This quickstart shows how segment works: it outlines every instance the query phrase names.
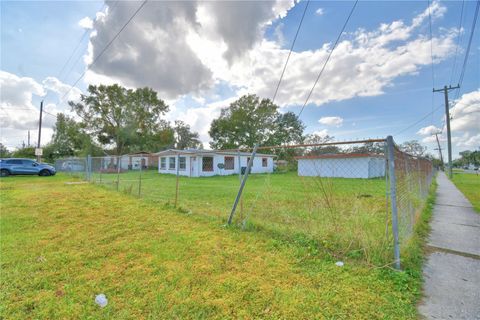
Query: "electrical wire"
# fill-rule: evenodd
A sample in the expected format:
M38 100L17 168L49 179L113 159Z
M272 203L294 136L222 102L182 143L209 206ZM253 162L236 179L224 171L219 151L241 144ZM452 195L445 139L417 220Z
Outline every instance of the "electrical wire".
M427 1L428 5L428 9L429 27L430 45L431 65L432 88L435 88L435 75L434 66L433 45L432 25L431 12L431 7L430 0ZM434 93L432 89L431 96L431 101L432 117L432 121L433 123L433 118L434 98Z
M106 51L110 46L118 37L121 33L128 25L146 4L148 0L144 0L142 3L136 10L133 14L122 27L116 34L107 44L93 60L92 62L81 75L77 79L70 87L68 91L62 96L61 100L63 100L68 94L85 75L88 70L93 66Z
M420 123L424 120L429 116L435 112L442 107L444 106L442 105L439 106L430 112L428 113L424 116L414 123L403 129L395 133L394 135L397 135L402 133L406 131Z
M356 7L358 2L358 0L356 0L347 17L346 21L345 21L341 30L338 35L336 40L325 61L322 68L319 73L301 109L298 115L297 114L298 119L301 115L311 96L323 72L331 57L348 23Z
M295 35L291 46L286 60L280 77L276 87L275 92L272 99L272 103L274 103L276 97L281 83L286 69L292 52L296 41L303 22L306 13L310 2L310 0L308 0L306 3L302 16L300 21Z
M462 37L463 32L462 34L461 32L463 24L463 17L465 0L463 0L461 9L459 25L458 30L459 34L457 37L457 42L455 52L454 59L452 67L451 75L450 79L450 83L452 83L454 74L455 74L456 69L456 65L458 53L458 51Z
M472 40L473 38L476 25L476 23L480 6L480 0L477 0L475 12L473 20L471 29L468 43L467 48L465 55L463 64L462 69L458 83L461 88L461 84L462 85L468 61L469 54L471 47ZM460 90L456 91L460 93ZM457 96L458 98L458 93Z

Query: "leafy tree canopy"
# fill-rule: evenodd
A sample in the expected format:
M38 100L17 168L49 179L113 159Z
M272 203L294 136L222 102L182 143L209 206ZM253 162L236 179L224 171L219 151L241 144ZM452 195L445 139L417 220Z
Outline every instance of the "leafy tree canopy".
M212 139L211 148L218 149L245 148L251 147L257 143L261 146L270 145L279 145L293 143L301 143L303 139L304 124L291 112L281 114L277 105L273 104L271 100L267 99L261 99L255 95L245 95L232 103L226 108L222 109L219 118L213 120L209 133Z
M117 155L132 151L138 151L132 149L149 149L154 147L158 148L172 142L162 140L171 137L171 134L159 133L167 128L161 118L169 109L163 100L159 99L156 92L150 88L128 89L115 84L109 86L103 85L95 86L90 84L86 95L82 94L79 103L69 102L72 108L81 119L86 131L93 134L101 144L114 146Z

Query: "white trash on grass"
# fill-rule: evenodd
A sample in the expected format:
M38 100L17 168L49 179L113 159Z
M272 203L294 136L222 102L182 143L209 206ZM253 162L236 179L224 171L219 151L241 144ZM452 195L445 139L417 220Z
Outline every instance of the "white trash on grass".
M105 294L98 294L95 299L95 303L101 307L101 308L105 307L108 303L108 299L106 298Z
M344 262L340 261L338 261L334 264L337 266L342 267L344 266Z

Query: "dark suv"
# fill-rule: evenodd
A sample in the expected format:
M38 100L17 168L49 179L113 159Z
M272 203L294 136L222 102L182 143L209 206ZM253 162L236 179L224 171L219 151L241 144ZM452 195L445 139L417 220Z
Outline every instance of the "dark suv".
M0 177L6 177L10 175L29 175L50 176L56 174L56 169L52 166L48 164L40 163L30 159L9 158L7 159L0 159Z

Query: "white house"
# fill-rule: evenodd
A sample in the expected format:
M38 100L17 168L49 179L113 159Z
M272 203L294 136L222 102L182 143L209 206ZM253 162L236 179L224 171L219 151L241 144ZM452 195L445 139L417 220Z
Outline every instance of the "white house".
M385 160L384 156L375 154L329 154L297 157L298 163L298 176L305 176L336 177L345 178L372 178L385 176Z
M172 174L176 174L178 164L178 174L184 176L193 177L237 174L246 170L247 164L251 156L251 153L208 150L199 150L193 149L181 150L169 149L155 154L159 159L159 165L158 169L159 173ZM274 165L273 163L274 155L257 153L253 160L253 164L250 173L269 173L273 172Z
M157 163L157 157L154 155L147 152L140 152L136 153L128 154L120 156L120 170L135 170L146 169L149 167L155 166ZM110 169L117 169L117 156L104 156L101 162L101 168L105 170Z

